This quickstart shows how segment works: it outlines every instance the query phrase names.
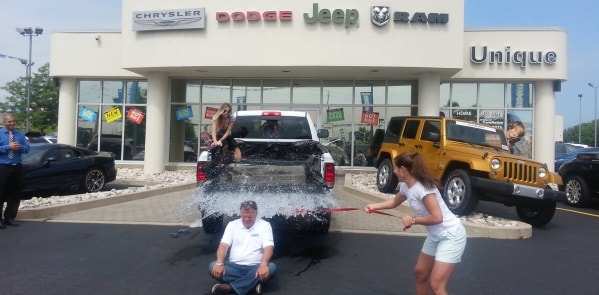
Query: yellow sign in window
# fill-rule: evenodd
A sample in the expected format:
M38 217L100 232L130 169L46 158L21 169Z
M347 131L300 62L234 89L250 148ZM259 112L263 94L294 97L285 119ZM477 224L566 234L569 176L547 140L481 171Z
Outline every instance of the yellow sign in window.
M104 118L107 123L112 123L121 119L122 117L122 113L119 107L112 107L111 109L103 113Z

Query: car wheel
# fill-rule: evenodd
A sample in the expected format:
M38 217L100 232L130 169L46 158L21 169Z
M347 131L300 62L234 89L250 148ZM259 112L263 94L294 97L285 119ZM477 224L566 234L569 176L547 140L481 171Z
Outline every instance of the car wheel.
M393 167L389 158L385 158L380 164L378 168L377 175L377 187L381 192L386 193L394 193L397 187L398 181L397 177L393 172Z
M104 173L101 169L95 168L91 168L93 169L88 170L85 175L83 179L82 187L82 191L89 193L97 192L103 189L105 185L105 177Z
M216 234L222 232L224 229L223 224L224 226L224 216L222 215L210 215L208 216L203 218L202 221L202 227L205 233L210 234Z
M462 216L472 213L477 204L478 200L474 195L472 189L471 178L467 171L461 169L457 169L450 172L446 178L444 183L443 196L445 202L449 209L455 214Z
M581 207L587 206L590 202L591 192L587 183L582 177L578 176L572 176L567 178L565 185L565 190L567 197L567 203L572 206Z
M517 205L517 213L520 219L521 220L535 227L540 227L544 226L551 221L555 213L556 209L556 201L547 201L536 206L526 205Z

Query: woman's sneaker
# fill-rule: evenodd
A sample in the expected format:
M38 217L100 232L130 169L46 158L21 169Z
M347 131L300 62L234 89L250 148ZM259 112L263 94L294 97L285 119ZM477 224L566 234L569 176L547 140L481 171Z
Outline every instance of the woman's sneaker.
M258 283L255 288L255 293L258 294L262 294L262 284L260 283Z
M215 294L220 295L230 294L230 293L232 290L231 286L227 284L216 284L212 287L211 292L211 294Z

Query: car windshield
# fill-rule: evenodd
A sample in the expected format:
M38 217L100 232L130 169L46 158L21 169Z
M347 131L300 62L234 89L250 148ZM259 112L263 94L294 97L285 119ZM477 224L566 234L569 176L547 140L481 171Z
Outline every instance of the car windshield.
M509 150L505 137L502 130L474 123L450 120L447 120L447 139L450 140L479 145L491 147L504 150Z
M42 157L47 149L42 145L31 145L29 153L23 155L22 161L24 165L28 165L35 164L40 162Z
M252 116L241 116L236 118L233 129L232 134L234 138L270 139L312 139L311 133L307 118L303 117L274 117Z

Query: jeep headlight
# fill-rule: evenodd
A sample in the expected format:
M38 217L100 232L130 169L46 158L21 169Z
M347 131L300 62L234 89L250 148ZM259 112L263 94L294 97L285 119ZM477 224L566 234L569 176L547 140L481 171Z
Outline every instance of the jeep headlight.
M542 167L538 169L537 177L538 176L540 178L545 178L547 175L547 170L544 168Z
M492 159L490 163L490 168L493 170L499 170L501 166L501 161L498 159Z

